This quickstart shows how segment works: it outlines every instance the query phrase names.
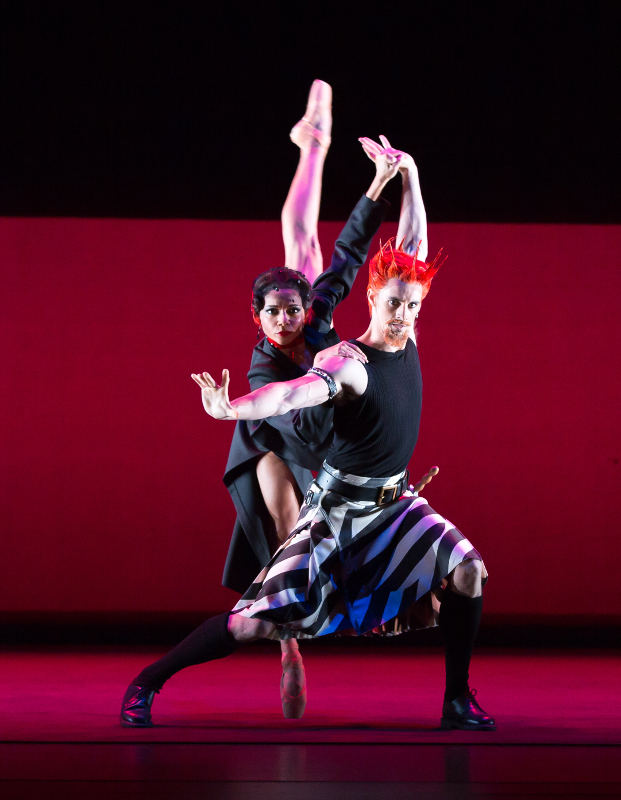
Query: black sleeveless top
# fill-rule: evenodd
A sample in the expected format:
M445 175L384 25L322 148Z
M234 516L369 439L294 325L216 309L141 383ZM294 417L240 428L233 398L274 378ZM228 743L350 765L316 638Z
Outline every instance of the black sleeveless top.
M326 459L329 465L344 472L367 477L386 477L395 475L405 470L414 450L418 436L422 403L422 379L417 349L412 340L408 339L405 349L393 353L375 349L355 340L351 340L368 356L368 363L364 365L368 375L368 385L364 394L352 401L334 408L334 439Z

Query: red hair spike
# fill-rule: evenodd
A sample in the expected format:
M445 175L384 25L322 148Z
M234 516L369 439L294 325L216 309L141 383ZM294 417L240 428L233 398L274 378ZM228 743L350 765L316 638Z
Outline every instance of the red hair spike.
M370 261L368 289L374 293L378 291L392 278L397 278L405 282L417 282L423 285L423 298L428 293L431 281L446 259L446 257L438 264L442 252L442 248L429 264L417 259L422 243L422 239L418 241L415 253L410 255L402 250L405 238L399 247L393 249L394 237L382 244L380 239L380 249ZM390 253L390 261L388 257L388 249Z

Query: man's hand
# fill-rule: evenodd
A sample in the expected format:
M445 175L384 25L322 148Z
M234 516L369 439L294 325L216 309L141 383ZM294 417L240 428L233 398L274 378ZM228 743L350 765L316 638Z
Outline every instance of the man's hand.
M231 405L229 400L228 391L230 377L228 369L224 369L222 373L222 385L219 387L209 373L193 374L191 376L201 389L201 395L204 408L207 413L216 419L227 420L234 420L238 418L237 412Z
M402 184L402 196L400 217L396 240L397 246L401 248L407 253L412 254L417 253L417 259L425 261L428 252L427 229L426 215L419 182L418 169L412 157L408 154L392 147L384 135L380 137L381 144L365 137L359 139L367 156L376 163L379 158L390 158L394 160L398 159L398 170L401 174Z
M386 159L393 167L396 162L399 172L404 173L416 168L415 162L411 156L403 151L398 150L392 147L385 136L380 135L381 144L367 137L362 137L359 139L365 152L369 158L375 162L377 168L377 159Z
M318 367L329 358L336 356L358 360L362 363L367 363L368 359L361 349L351 342L341 341L334 345L318 352L314 359L313 366Z

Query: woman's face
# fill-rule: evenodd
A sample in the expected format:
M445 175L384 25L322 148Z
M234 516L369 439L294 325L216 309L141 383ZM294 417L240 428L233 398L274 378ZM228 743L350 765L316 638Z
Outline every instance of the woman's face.
M277 344L285 346L296 338L304 325L305 313L299 293L292 289L271 290L264 298L265 303L259 314L261 326L265 334Z

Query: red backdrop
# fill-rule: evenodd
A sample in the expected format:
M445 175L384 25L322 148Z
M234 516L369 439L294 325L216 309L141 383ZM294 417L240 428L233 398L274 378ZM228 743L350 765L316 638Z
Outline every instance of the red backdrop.
M212 421L203 411L191 371L231 369L233 396L246 390L245 375L256 333L249 312L250 281L260 270L283 262L278 222L154 221L49 219L0 219L2 271L2 446L0 605L7 611L186 611L227 609L236 597L219 584L233 518L233 506L221 482L233 424ZM619 580L610 572L618 553L621 442L619 432L620 269L620 227L441 224L430 228L431 253L442 245L449 257L422 309L420 347L425 387L420 441L410 467L416 476L435 463L442 469L426 493L431 504L457 524L482 552L491 575L486 604L489 612L519 614L620 614ZM343 338L357 335L367 327L364 276L337 313L335 326ZM326 222L319 231L326 259L341 225ZM386 225L381 235L393 234L396 226Z

